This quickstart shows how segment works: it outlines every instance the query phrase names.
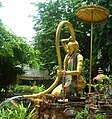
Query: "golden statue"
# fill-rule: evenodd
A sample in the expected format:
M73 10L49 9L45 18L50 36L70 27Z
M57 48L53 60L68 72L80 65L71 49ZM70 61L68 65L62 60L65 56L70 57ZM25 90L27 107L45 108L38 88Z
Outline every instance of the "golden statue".
M63 88L66 93L66 94L70 94L75 95L73 94L82 95L83 90L86 84L85 78L81 75L83 62L83 56L80 54L79 49L79 45L77 41L76 40L74 30L70 22L69 22L65 20L61 22L60 22L57 28L56 35L56 49L58 61L58 67L56 80L54 82L49 88L42 92L36 94L28 95L23 95L23 97L28 98L40 98L45 95L51 92L52 91L51 95L54 96L61 96L63 93ZM60 43L60 33L63 26L64 25L65 25L69 28L70 34L70 38L61 40L63 48L65 49L66 55L64 60L64 64L63 69L62 71L62 66L59 43ZM61 78L62 78L65 77L66 79L65 83L61 84L58 87L57 85L59 82Z
M77 96L75 95L81 96L83 92L83 90L86 84L85 78L83 77L81 73L82 73L83 60L83 56L80 53L79 49L79 45L77 41L71 35L70 38L66 39L62 39L62 41L61 39L62 45L66 53L66 55L64 59L63 70L57 70L57 75L62 76L60 77L66 76L65 82L64 86L61 84L55 88L52 92L52 95L57 96L58 96L62 95L63 87L65 90L67 95L69 94L73 95Z

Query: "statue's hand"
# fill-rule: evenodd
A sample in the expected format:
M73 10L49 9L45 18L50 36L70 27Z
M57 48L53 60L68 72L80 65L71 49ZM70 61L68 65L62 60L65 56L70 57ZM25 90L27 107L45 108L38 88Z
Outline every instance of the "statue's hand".
M63 72L62 70L57 70L57 75L62 76Z
M74 42L75 40L75 38L74 40L72 36L69 37L69 42Z
M63 72L63 76L67 75L66 74L66 70L61 71Z
M60 76L63 76L61 75L65 76L66 74L66 70L57 70L57 74Z

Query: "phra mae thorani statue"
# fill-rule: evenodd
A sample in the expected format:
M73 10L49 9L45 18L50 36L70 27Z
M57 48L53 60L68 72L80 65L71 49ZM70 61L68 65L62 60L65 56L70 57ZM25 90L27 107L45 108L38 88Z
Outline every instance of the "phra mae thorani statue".
M74 30L70 22L69 22L65 20L61 22L60 22L57 28L56 35L56 49L58 61L58 66L57 75L56 79L52 85L47 89L46 90L36 94L28 95L24 95L25 98L40 98L45 95L49 93L51 93L51 96L54 97L61 97L59 96L66 97L67 95L78 96L82 96L83 92L84 87L85 89L86 82L85 78L82 75L83 57L80 53L79 49L79 45L77 41L76 40ZM61 60L60 49L59 45L60 37L60 33L63 25L65 25L69 28L70 34L71 34L69 38L61 40L62 45L66 53L66 55L64 59L63 65L62 67ZM63 83L58 86L57 85L59 82L61 78Z
M61 39L62 45L66 53L66 55L64 59L63 68L63 70L57 70L57 75L61 76L63 78L64 76L65 80L64 84L61 84L55 88L52 92L52 95L57 96L61 96L63 92L64 89L66 93L66 95L79 96L81 96L83 94L83 90L86 84L86 80L85 79L83 75L82 77L82 71L83 61L83 57L80 53L79 49L79 45L77 41L75 40L77 39L73 39L71 35L70 38L66 39L62 39L62 41Z

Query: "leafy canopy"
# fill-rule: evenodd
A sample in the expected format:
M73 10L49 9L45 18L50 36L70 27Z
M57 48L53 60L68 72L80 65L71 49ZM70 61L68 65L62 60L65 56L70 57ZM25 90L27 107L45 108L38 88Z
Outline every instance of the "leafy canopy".
M3 24L1 20L0 21L0 86L6 86L12 84L16 82L16 76L23 73L23 67L25 64L31 66L37 66L39 61L38 58L39 51L37 50L34 51L32 47L28 45L25 41L26 39L22 37L17 36L9 29Z
M92 1L82 0L50 0L44 3L33 3L37 9L38 12L36 16L34 16L34 24L35 22L34 28L36 32L36 36L34 38L34 48L39 50L40 52L40 60L42 61L42 65L40 67L43 69L47 69L52 72L52 68L56 66L54 65L57 65L57 60L55 48L55 37L56 29L60 21L64 20L68 20L73 26L75 31L77 40L79 43L81 51L81 53L84 57L84 59L89 59L90 52L90 25L83 23L79 22L76 18L75 13L78 8L82 6L93 4L100 5L109 9L111 15L112 13L112 1L110 0L96 0ZM94 67L98 67L101 66L103 70L104 69L108 69L107 68L108 65L112 65L112 49L111 45L112 35L112 26L112 17L110 17L107 21L101 24L97 25L94 26L94 33L93 40L94 38L93 45L93 65ZM65 37L63 38L68 38L69 36L69 34L65 27L62 31L61 36ZM62 51L62 46L60 46L61 50L61 54L63 58L65 54L63 50ZM92 71L95 72L95 70ZM65 28L65 32L64 30Z

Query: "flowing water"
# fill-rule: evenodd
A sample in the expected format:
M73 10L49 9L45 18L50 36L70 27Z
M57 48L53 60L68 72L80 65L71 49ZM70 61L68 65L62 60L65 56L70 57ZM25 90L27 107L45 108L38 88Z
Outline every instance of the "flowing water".
M8 103L9 101L14 99L21 98L23 97L21 96L15 96L10 98L9 98L4 101L0 104L0 108L2 108L4 104Z

